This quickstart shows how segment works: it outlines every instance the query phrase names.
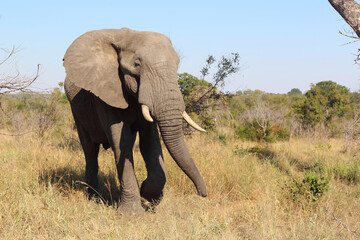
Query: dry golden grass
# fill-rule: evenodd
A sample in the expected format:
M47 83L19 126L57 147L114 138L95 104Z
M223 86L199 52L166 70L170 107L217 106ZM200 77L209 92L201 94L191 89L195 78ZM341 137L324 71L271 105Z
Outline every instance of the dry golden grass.
M346 154L342 152L343 146L339 140L333 140L326 142L317 142L303 139L271 144L265 147L266 152L254 151L255 143L228 140L224 144L213 135L196 135L187 139L189 148L206 182L209 194L207 198L198 197L190 180L181 172L165 150L164 154L168 179L163 200L154 213L147 213L143 216L121 216L116 208L116 199L119 193L115 167L111 151L102 151L100 155L100 170L101 194L109 201L109 205L87 200L83 185L77 181L83 181L85 163L81 149L75 143L71 148L65 147L56 140L49 141L43 144L30 136L16 137L0 136L0 239L357 239L355 235L340 225L324 210L325 206L353 230L360 229L360 183L349 180L347 174L352 169L359 170L359 157L355 154ZM329 191L317 201L305 203L291 200L284 183L293 178L301 178L307 170L315 167L322 167L324 173L331 177ZM145 168L137 147L135 147L135 166L138 179L142 181L146 176Z

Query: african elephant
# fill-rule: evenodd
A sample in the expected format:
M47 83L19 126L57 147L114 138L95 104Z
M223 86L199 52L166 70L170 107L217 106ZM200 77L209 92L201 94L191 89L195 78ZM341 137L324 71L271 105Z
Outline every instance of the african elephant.
M121 29L106 29L87 32L75 40L67 50L64 59L64 65L66 72L65 91L70 103L86 162L85 179L90 186L89 193L94 193L92 189L98 189L98 155L100 143L106 149L110 147L113 151L120 183L120 208L127 212L144 212L141 202L142 198L155 205L159 203L162 198L166 178L158 128L164 143L170 154L177 164L193 182L199 195L205 197L207 193L205 183L194 162L186 146L182 130L182 117L186 118L190 125L201 131L205 131L191 120L186 113L183 99L177 83L177 72L179 60L170 40L162 34L151 32L140 32L123 28ZM140 189L134 173L133 148L137 132L139 136L139 147L147 169L147 178L142 184Z

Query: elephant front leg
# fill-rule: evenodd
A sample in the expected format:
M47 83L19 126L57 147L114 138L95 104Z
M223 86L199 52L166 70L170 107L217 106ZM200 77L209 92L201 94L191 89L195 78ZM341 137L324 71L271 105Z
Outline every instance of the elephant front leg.
M160 141L159 134L155 123L146 123L146 126L139 130L140 150L145 162L148 173L147 175L147 179L142 183L140 192L142 197L152 204L152 206L159 204L163 196L163 192L164 186L166 182L166 176L165 172L163 156ZM144 203L145 207L148 206Z
M136 134L131 131L130 127L125 126L121 123L113 125L111 128L112 136L112 147L114 152L117 169L120 185L120 200L119 205L120 211L124 213L137 214L142 214L144 210L141 205L141 199L139 189L139 187L134 171L133 155L132 151L136 136Z
M121 156L118 165L117 163L118 176L119 176L121 192L120 197L120 211L126 213L130 213L143 214L144 210L141 205L141 200L138 183L134 173L133 159L129 156Z

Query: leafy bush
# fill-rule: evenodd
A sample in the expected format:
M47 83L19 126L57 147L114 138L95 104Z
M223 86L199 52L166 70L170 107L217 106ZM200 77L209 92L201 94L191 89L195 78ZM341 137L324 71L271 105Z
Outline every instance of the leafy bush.
M237 126L235 129L235 133L234 133L236 138L254 141L259 142L271 142L288 140L290 135L289 131L288 130L270 122L270 120L267 124L268 126L266 129L262 128L256 120L254 120L250 123L251 122L246 122L245 124Z
M236 138L248 140L255 141L256 139L256 129L249 123L245 123L244 125L240 125L235 128L235 132L234 133Z
M213 131L215 128L215 124L214 120L208 117L201 117L202 121L202 127L206 130L208 130Z
M330 178L321 176L318 172L313 171L305 174L304 178L300 181L294 178L287 182L285 182L285 187L290 195L291 200L302 202L303 201L310 201L314 202L320 199L329 189L329 184Z

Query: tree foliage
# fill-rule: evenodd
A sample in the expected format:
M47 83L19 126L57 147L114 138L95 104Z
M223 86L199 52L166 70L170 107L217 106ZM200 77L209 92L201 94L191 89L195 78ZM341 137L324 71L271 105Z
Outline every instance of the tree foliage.
M301 90L297 88L294 88L292 89L286 94L291 95L297 95L302 94Z
M332 81L323 81L313 85L312 85L310 90L305 93L305 100L297 102L293 104L293 109L300 117L304 126L307 127L313 127L320 123L324 123L328 127L334 117L343 117L348 110L349 112L350 95L349 89L336 83Z
M207 88L212 88L212 84L204 80L201 80L194 76L185 72L185 73L178 74L178 82L181 93L186 97L192 95L196 89L196 88L201 87L199 88L204 88L209 89Z

